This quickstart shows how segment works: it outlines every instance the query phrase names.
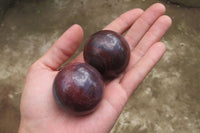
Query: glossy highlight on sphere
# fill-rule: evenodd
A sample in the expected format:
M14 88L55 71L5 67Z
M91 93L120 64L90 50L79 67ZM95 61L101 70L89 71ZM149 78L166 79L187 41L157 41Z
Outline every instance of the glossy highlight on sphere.
M84 56L84 60L89 64L97 69L102 75L105 79L111 79L117 77L120 73L124 71L127 66L129 62L130 56L130 49L128 44L122 35L110 30L103 30L98 32L97 32L91 36L88 40L85 45L83 54Z
M72 64L68 64L63 68L61 70L57 75L54 81L53 90L54 97L57 103L63 108L68 111L78 115L84 115L94 111L101 99L103 94L104 84L102 77L98 71L96 69L85 63L76 63Z

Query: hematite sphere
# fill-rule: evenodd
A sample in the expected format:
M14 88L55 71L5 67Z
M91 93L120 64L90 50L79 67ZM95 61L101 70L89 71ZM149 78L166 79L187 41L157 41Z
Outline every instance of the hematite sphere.
M81 115L90 113L90 112L94 111L101 99L103 94L104 84L102 77L98 71L96 69L85 63L75 63L73 64L67 65L63 68L61 70L57 75L54 81L53 90L54 96L56 101L60 106L66 110L75 114Z
M111 79L117 77L120 73L124 71L127 66L129 62L130 56L130 49L128 44L124 38L123 37L123 36L113 31L107 30L102 30L92 35L88 40L85 45L83 54L84 56L84 60L89 64L97 69L102 75L105 79Z

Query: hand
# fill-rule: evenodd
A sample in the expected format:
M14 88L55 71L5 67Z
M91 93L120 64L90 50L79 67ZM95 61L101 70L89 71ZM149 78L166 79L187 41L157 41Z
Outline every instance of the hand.
M74 133L102 133L109 132L112 128L132 93L143 80L148 73L164 54L166 48L162 42L159 42L162 37L171 25L171 20L168 16L164 15L165 11L165 7L160 4L154 4L144 12L140 9L133 9L123 14L103 29L112 30L122 34L126 31L125 38L131 47L131 56L129 64L125 72L118 77L107 84L104 92L104 96L98 108L91 114L84 116L79 116L79 117L71 115L63 111L56 105L52 92L52 85L55 77L58 72L57 69L72 56L81 43L83 36L82 28L78 25L74 25L67 30L53 45L48 52L33 64L30 68L27 77L21 100L21 104L20 108L21 112L21 120L19 132L24 133L32 132L35 133L67 133L65 132ZM82 52L78 57L73 60L73 62L83 62Z

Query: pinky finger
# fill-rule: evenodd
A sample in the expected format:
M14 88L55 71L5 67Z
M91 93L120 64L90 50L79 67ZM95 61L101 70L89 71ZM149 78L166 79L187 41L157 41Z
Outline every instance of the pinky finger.
M151 47L146 53L135 66L134 66L128 71L125 74L120 81L122 88L124 88L127 93L128 97L130 96L137 87L143 80L145 77L157 63L164 54L166 49L165 45L161 42L158 42L151 46Z

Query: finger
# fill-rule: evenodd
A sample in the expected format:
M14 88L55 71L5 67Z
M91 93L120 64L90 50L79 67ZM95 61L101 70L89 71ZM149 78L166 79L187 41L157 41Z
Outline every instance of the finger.
M110 82L112 83L108 85L110 86L109 88L111 89L105 89L105 99L114 107L117 112L121 112L128 99L136 88L143 80L145 77L153 67L159 60L161 58L165 51L165 45L162 43L156 43L151 47L145 55L138 63L138 64L125 74L123 78L122 78L120 82Z
M124 77L116 79L108 84L106 89L104 91L104 98L114 109L119 115L120 113L128 100L128 99L136 88L142 81L149 72L153 67L159 60L163 55L166 49L164 44L160 42L153 45L142 58L132 69L125 73Z
M151 27L140 41L137 46L133 49L131 54L131 58L128 68L127 66L127 70L137 63L138 61L146 52L153 44L159 41L160 41L163 36L167 31L170 27L172 22L170 17L169 17L165 15L162 16L156 20L156 21Z
M148 30L152 25L159 17L165 13L165 6L159 3L157 3L153 5L146 10L137 20L132 26L129 30L125 36L125 38L129 44L131 49L133 49L136 45L141 39Z
M55 70L57 69L72 56L77 49L81 43L83 36L83 31L81 27L78 25L76 24L72 26L59 38L47 52L46 54L41 57L38 61L46 67L50 69Z
M121 15L113 21L102 30L112 30L121 34L127 30L143 12L143 10L141 9L133 9L129 11L128 11ZM71 62L82 62L83 60L83 54L82 52Z
M126 72L122 79L120 81L121 86L126 90L128 96L130 96L136 87L142 82L146 75L147 75L157 62L158 62L165 52L166 48L164 44L162 42L158 42L158 43L153 44L149 50L146 53L139 61L136 65L133 66L130 70Z
M102 30L112 30L121 34L127 30L143 12L143 10L138 8L137 9L133 9L129 11L128 11L121 15L108 25Z

